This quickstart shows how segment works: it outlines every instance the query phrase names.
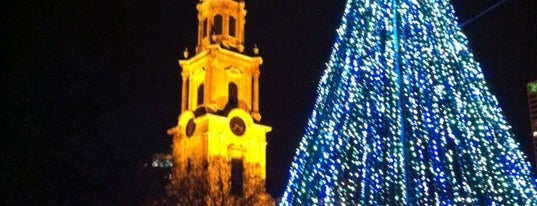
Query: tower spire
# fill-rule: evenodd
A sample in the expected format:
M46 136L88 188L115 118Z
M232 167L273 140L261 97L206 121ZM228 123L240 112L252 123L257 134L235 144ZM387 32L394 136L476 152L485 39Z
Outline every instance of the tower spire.
M209 45L214 44L218 44L226 48L234 49L240 52L244 51L244 33L245 17L247 12L245 9L245 3L241 0L202 0L197 4L198 14L198 52L200 52L208 49Z

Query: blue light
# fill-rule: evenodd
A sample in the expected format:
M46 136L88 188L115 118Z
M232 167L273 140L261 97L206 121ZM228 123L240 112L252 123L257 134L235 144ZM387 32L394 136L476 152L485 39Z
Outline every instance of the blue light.
M468 41L459 28L449 1L433 0L348 0L331 55L317 89L318 97L290 171L291 175L281 205L339 205L343 203L351 205L440 205L486 204L491 205L537 205L537 183L533 173L498 105L496 98L488 91L481 69L468 48Z

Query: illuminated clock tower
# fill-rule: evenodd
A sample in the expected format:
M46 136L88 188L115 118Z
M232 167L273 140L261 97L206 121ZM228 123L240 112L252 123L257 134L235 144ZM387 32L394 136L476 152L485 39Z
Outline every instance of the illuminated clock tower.
M244 29L246 12L244 0L201 0L197 5L198 15L198 40L194 55L189 57L188 49L184 51L184 60L178 60L182 70L182 91L181 112L177 126L167 132L173 136L173 149L174 165L172 175L172 185L176 185L181 195L187 199L183 202L193 205L274 205L274 200L265 192L266 164L266 133L271 132L271 127L261 124L261 116L259 112L259 80L262 58L258 56L258 49L253 47L253 56L244 54Z

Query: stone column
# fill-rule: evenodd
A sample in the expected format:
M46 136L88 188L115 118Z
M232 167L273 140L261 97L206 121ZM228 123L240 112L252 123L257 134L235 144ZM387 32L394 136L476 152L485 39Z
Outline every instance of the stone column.
M187 97L188 99L186 92L187 94L187 88L188 86L186 81L187 79L183 73L182 78L182 92L181 109L181 113L185 112L187 109Z
M260 75L259 70L257 67L256 70L253 74L253 100L252 111L252 115L255 120L260 121L261 115L260 117L259 110L259 77Z

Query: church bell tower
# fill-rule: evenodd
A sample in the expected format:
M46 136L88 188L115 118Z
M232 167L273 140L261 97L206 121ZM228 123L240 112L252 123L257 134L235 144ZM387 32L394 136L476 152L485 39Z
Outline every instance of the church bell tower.
M184 59L179 61L182 79L182 91L181 112L177 126L167 132L173 136L173 152L174 164L172 174L172 185L176 185L186 198L185 202L194 205L274 205L274 200L265 192L266 164L266 133L271 132L271 127L261 124L261 116L259 112L259 78L262 59L258 54L258 49L254 46L252 56L244 54L244 29L246 12L244 0L201 0L197 5L198 15L198 39L195 53L191 56L188 50L184 50Z

